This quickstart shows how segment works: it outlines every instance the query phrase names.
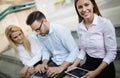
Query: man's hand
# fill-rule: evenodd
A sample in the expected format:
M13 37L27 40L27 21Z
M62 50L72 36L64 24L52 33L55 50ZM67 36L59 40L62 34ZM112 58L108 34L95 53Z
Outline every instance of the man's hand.
M35 67L35 71L39 72L38 71L41 73L45 73L47 69L48 65L43 63L44 64L39 64Z
M47 75L48 77L52 77L57 74L61 73L64 69L60 67L50 67L47 71Z

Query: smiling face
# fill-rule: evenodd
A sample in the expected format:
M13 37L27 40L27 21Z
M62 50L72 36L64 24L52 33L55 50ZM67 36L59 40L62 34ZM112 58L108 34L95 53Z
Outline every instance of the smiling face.
M23 42L23 36L21 32L22 31L16 31L11 33L11 37L12 41L16 43L17 44L22 44Z
M94 7L91 1L92 0L78 0L76 4L77 9L81 17L83 17L84 20L85 18L85 20L93 18L94 15L93 8Z

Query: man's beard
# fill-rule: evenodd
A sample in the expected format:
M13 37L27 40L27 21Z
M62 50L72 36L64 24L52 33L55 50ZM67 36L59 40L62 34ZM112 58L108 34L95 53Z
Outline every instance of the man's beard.
M48 34L49 32L49 30L44 33L40 34L42 36L44 36Z

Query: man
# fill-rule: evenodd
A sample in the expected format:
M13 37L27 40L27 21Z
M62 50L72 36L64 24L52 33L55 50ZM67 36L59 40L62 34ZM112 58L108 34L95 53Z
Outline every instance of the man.
M76 45L74 40L69 29L66 28L57 24L53 24L49 23L45 16L42 12L38 11L33 11L35 12L30 13L27 19L26 23L31 26L32 29L38 33L38 37L41 43L42 47L43 56L42 57L42 64L41 64L36 67L36 71L40 71L38 72L43 73L47 72L48 77L52 77L57 74L61 73L63 71L72 63L73 63L77 56L77 55L79 52L77 45ZM49 64L50 64L54 65L54 66L48 69L47 69ZM51 62L49 63L50 59L51 57Z

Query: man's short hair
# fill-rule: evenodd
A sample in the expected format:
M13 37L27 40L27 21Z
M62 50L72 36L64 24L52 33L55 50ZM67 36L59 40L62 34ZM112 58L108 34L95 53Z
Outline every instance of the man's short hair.
M26 22L27 25L31 25L35 20L39 21L43 19L41 18L46 18L44 14L42 12L38 11L34 11L28 15Z

